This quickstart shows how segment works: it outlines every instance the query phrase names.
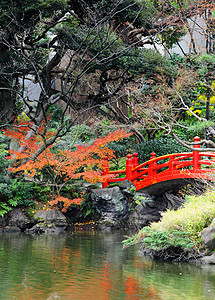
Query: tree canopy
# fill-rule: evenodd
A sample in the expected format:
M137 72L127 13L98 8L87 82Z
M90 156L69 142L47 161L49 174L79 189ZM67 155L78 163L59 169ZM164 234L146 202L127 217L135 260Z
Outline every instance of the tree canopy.
M193 33L189 20L198 15L205 20L207 26L205 32L207 39L206 51L211 51L213 47L212 39L214 34L213 11L213 1L190 1L186 0L166 1L139 0L97 1L35 0L22 1L2 1L0 15L0 66L0 124L13 123L14 117L23 111L31 121L27 138L33 134L42 134L37 131L37 127L44 121L48 123L48 115L57 105L62 107L59 127L54 136L47 141L47 145L55 142L57 138L67 133L73 125L87 119L87 113L92 110L99 114L129 126L140 119L137 113L137 106L132 104L131 97L134 91L139 92L140 107L147 107L151 98L153 104L158 103L162 93L167 105L177 104L175 97L170 91L181 77L182 64L186 67L191 64L195 68L189 53L185 55L185 59L183 63L175 57L169 51L173 44L177 44L181 37L189 32L191 40L191 49L195 55L196 49ZM27 80L40 86L41 92L38 99L29 99L25 92ZM170 56L161 55L157 48L160 44ZM155 49L146 49L145 45L153 45ZM132 108L132 114L128 113L127 107ZM146 130L151 126L145 125ZM66 117L69 111L70 118ZM124 111L121 106L126 107Z

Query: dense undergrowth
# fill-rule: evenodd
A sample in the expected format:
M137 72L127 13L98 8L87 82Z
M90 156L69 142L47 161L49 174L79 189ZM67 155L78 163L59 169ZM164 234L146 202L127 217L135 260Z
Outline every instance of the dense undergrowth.
M124 247L139 243L142 244L145 249L149 248L153 250L166 249L173 247L178 248L179 247L184 250L191 249L201 250L202 245L200 233L205 227L209 226L212 221L215 217L215 190L211 190L199 196L187 196L186 201L182 207L175 211L170 209L162 214L162 218L159 222L150 224L150 226L142 228L139 232L124 241Z
M0 216L4 215L14 207L18 207L22 208L29 207L33 209L39 208L40 210L42 204L47 205L53 196L53 188L50 179L50 172L47 172L47 168L43 168L40 172L40 182L31 179L31 181L27 180L26 176L20 173L14 174L8 170L13 162L6 159L9 154L11 148L16 148L17 145L7 136L1 132L0 133L0 203ZM109 143L108 147L114 150L115 156L110 165L111 169L117 170L115 169L125 168L126 155L129 153L139 152L140 163L141 162L148 160L152 152L156 152L157 156L164 155L173 151L178 152L185 150L171 138L163 137L159 135L154 139L137 143L134 135L116 142ZM55 146L53 151L70 149L73 144L75 138L75 144L84 145L87 143L92 144L97 137L97 136L87 125L82 125L78 126L73 126L71 129L70 135L66 138L59 139ZM76 180L69 180L61 190L60 196L70 199L78 199L83 198L82 207L83 215L88 217L88 216L93 214L94 209L88 198L87 200L83 197L81 187L77 189L77 184ZM99 135L104 136L117 129L115 126L100 125L99 130ZM61 203L56 207L62 211L65 207ZM57 122L55 115L53 114L51 121L51 126L53 122ZM59 183L64 185L64 181Z

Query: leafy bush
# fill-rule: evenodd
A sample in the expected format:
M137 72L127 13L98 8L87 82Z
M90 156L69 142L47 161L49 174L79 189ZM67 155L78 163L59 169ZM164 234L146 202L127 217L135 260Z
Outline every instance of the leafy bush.
M146 141L139 144L134 145L133 150L138 153L140 163L142 163L150 159L151 153L155 152L157 157L172 153L187 152L188 152L187 148L186 148L179 144L176 140L171 137L159 137L159 138L152 140Z
M144 227L141 231L141 233L137 234L135 238L134 236L133 242L133 244L136 238L137 242L141 238L142 243L144 247L154 249L152 250L165 249L171 247L175 248L179 247L183 249L189 249L193 247L194 247L195 243L194 242L190 240L190 235L186 232L185 232L174 230L170 232L168 231L159 231L153 230L149 227ZM127 239L129 240L124 241L124 247L129 246L127 245L131 244L131 240Z
M177 211L169 210L162 214L162 218L160 222L151 224L151 228L154 230L163 231L181 230L179 231L188 232L195 240L198 236L199 232L201 232L205 227L209 226L215 216L215 191L209 191L204 194L198 197L194 196L187 196L187 200L182 208L178 209Z
M18 206L21 207L25 207L34 206L37 201L45 203L48 201L50 193L50 187L42 187L32 182L26 182L23 180L15 179L11 179L6 176L4 177L0 177L0 216L2 216L14 207Z
M156 139L145 141L139 144L136 144L135 137L134 135L130 137L117 142L110 143L108 146L115 151L115 159L112 159L112 164L109 166L113 169L121 169L125 168L126 156L127 154L131 154L137 152L139 157L139 162L142 163L150 159L152 152L155 152L157 157L162 156L167 154L183 152L189 152L189 150L181 145L176 140L171 137L160 137Z
M139 233L129 238L123 242L125 246L132 245L140 242L147 248L158 249L160 248L165 249L171 246L174 247L179 247L183 249L188 249L201 244L199 233L206 227L210 225L212 221L215 217L215 191L209 191L204 194L198 197L194 196L188 196L187 200L183 207L182 207L176 211L174 210L168 210L162 214L162 218L159 222L150 224L151 225L140 230Z

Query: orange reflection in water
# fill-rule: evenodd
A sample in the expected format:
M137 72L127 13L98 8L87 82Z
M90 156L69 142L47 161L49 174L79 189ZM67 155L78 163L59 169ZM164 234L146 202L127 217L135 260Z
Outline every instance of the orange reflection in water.
M108 300L109 298L108 292L110 291L112 287L110 273L110 262L106 262L103 266L102 269L101 280L102 280L101 284L102 292L102 299L104 300Z
M120 299L132 300L135 299L160 299L158 290L148 283L144 283L143 277L137 278L141 274L141 270L149 270L151 267L151 262L146 262L137 256L129 265L122 263L118 264L118 260L108 261L107 257L112 257L104 255L103 260L99 260L100 264L93 265L94 260L92 259L93 247L85 248L84 244L75 244L78 246L69 248L63 242L62 247L43 247L39 248L37 243L35 247L40 250L34 253L40 253L41 260L35 260L34 264L24 269L24 272L20 273L23 280L23 284L18 284L10 288L8 299L14 298L15 299L32 300L36 299L47 300L55 299L90 300L105 300L114 299L111 297L116 295Z
M148 285L145 287L136 279L130 275L129 275L125 283L125 286L126 300L138 300L145 299L143 300L152 299L157 299L157 300L161 299L159 295L157 294L160 292L150 285Z

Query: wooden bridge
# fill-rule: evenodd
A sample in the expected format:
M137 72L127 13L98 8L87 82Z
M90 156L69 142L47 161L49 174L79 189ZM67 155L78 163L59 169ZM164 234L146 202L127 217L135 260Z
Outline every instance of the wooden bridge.
M202 152L199 144L200 138L195 136L194 141L194 151L189 153L178 153L170 154L159 157L153 152L149 161L139 164L138 154L136 153L127 155L126 163L126 167L124 170L112 171L109 170L109 165L108 158L104 156L103 162L102 175L112 175L102 185L104 189L111 183L127 180L131 181L135 186L137 191L142 190L146 191L150 194L159 194L166 191L175 189L187 184L191 181L197 179L213 180L213 177L215 173L215 152Z

